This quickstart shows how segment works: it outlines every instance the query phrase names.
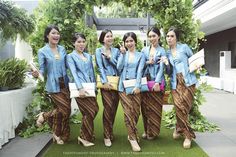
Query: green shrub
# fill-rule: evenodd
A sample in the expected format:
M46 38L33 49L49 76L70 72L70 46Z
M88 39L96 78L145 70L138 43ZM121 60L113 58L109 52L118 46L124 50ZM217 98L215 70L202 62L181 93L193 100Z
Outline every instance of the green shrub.
M10 89L21 88L23 85L25 78L26 75L25 74L27 70L27 62L24 60L20 60L16 58L13 58L5 60L1 62L0 63L0 87L2 88L6 87Z

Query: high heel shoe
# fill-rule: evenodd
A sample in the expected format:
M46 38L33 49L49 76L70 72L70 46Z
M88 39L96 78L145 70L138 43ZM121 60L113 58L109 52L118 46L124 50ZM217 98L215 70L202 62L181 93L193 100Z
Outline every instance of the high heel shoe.
M108 139L104 138L104 142L105 146L110 147L111 147L112 143L110 139Z
M173 134L173 139L179 139L181 136L182 135L178 133L175 127Z
M86 147L94 146L95 144L86 140L82 139L83 138L78 137L78 144L81 144Z
M185 138L184 143L183 141L183 146L185 149L189 149L191 146L191 139Z
M141 149L137 141L138 140L130 140L128 136L128 141L130 142L132 149L134 152L140 152L141 150Z
M42 126L44 122L44 117L43 116L44 112L40 112L36 117L37 117L36 124L37 127L42 127Z
M147 135L145 131L142 135L142 138L145 139L147 138Z
M63 145L64 143L64 142L61 138L57 136L53 133L53 142L55 142L60 145Z
M156 137L157 136L147 136L147 140L154 140Z

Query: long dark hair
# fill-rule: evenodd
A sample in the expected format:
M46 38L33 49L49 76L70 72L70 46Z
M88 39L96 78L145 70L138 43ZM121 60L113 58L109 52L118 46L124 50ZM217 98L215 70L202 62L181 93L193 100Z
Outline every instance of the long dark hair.
M167 33L171 31L173 31L175 33L177 41L179 41L180 36L180 32L176 27L172 26L168 29L168 32Z
M112 34L113 34L111 30L107 29L104 29L101 33L99 38L99 42L102 44L104 44L104 39L106 34L109 32Z
M86 42L86 38L84 34L82 33L75 32L72 37L72 43L74 44L76 42L78 38L81 38L85 40ZM85 52L89 51L87 50L87 46L86 44L84 51Z
M136 45L137 43L137 37L135 33L133 32L128 32L124 34L123 39L124 44L125 42L125 40L129 37L131 37L135 42Z
M155 33L159 36L161 36L160 30L156 27L154 27L156 26L152 27L148 30L147 35L147 37L150 31L151 33L151 31Z
M156 27L154 26L152 27L148 30L147 35L147 37L150 31L151 33L151 31L157 34L159 37L161 37L161 35L160 30ZM159 39L158 43L161 47L162 45L162 44L160 40L160 38Z
M84 34L76 32L76 33L73 34L72 41L73 43L76 42L77 39L80 38L84 39L86 42L86 38Z
M56 29L59 33L60 32L58 27L55 25L51 24L47 26L44 32L44 42L47 43L48 43L48 37L47 37L51 31L52 29Z

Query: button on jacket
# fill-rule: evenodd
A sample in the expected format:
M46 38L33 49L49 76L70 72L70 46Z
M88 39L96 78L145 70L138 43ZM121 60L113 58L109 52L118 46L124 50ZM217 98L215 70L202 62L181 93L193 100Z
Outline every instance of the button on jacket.
M47 75L46 90L47 92L52 93L56 93L60 92L59 79L61 77L65 78L64 79L65 86L68 86L68 79L66 71L66 65L65 58L67 53L64 47L59 45L57 47L60 57L60 59L56 60L53 53L48 43L45 46L40 49L39 48L38 54L39 70L42 75L46 74Z
M158 48L157 46L156 51L154 55L154 64L146 64L145 67L144 76L150 75L148 76L150 76L150 80L155 81L157 83L161 83L161 82L164 78L164 66L163 62L157 63L162 56L166 56L166 54L164 48L162 48L162 47L158 45ZM150 48L152 47L147 47L143 48L141 52L143 52L145 57L145 63L149 60L150 54Z
M74 50L73 52L67 55L67 63L75 82L78 89L84 88L82 87L82 83L94 83L95 81L94 69L93 67L92 56L89 54L85 52L83 52L84 57L85 55L86 61L82 60L77 52Z
M184 78L185 84L186 86L190 86L197 83L197 79L193 71L191 74L189 71L189 67L188 58L192 56L193 55L192 51L187 44L185 44L177 43L176 48L176 57L173 57L173 56L170 49L168 50L167 51L167 56L170 62L170 63L173 67L173 71L171 75L171 85L172 89L176 89L177 84L176 75L178 73L182 73L182 74Z
M111 48L111 55L110 59L106 59L105 56L102 55L102 53L104 49L104 47L100 47L102 48L97 48L96 51L95 56L96 54L96 62L98 69L100 73L101 82L103 83L103 84L108 82L106 76L117 76L118 74L117 67L116 69L117 62L120 52L117 48Z
M143 70L145 63L145 59L144 54L136 51L135 54L135 56L132 62L133 63L128 63L129 54L128 50L125 54L120 54L119 58L118 59L117 67L119 74L120 72L120 77L118 90L121 92L125 91L124 90L123 81L125 80L136 79L136 82L135 87L140 88L141 88L141 79L143 74Z

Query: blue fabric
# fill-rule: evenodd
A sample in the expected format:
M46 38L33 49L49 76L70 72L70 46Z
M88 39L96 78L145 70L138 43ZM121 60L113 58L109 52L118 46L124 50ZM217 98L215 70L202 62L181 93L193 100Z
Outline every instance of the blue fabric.
M124 91L123 80L137 79L136 80L135 88L141 88L141 79L143 74L143 70L145 63L145 59L144 54L136 51L134 59L132 63L128 63L129 54L128 50L125 54L120 54L119 59L118 57L117 67L118 71L120 74L120 78L118 88L119 91L122 92Z
M60 55L60 59L58 60L56 60L52 51L48 44L45 45L45 46L40 49L39 48L38 54L39 70L42 75L46 75L47 76L46 85L46 91L50 93L56 93L60 92L59 79L59 77L63 77L64 78L65 86L68 86L68 81L69 83L68 77L66 71L66 64L65 60L66 56L66 51L64 47L59 45L57 47L58 52Z
M170 78L171 80L171 87L172 89L176 89L177 83L176 74L181 72L184 78L185 84L186 86L190 86L197 83L197 79L194 73L195 72L190 73L189 70L188 58L192 56L193 55L192 51L187 44L185 44L177 43L176 50L176 57L173 57L170 49L168 50L167 51L167 56L171 65L173 66L173 71Z
M67 55L67 63L74 80L74 81L76 84L77 89L79 89L83 88L82 83L95 83L95 77L94 70L93 66L92 57L91 55L85 52L83 52L83 54L86 58L88 60L84 61L82 60L77 52L74 50L73 52Z
M163 62L157 63L158 62L158 58L161 58L162 56L166 56L166 52L165 52L164 48L158 45L158 48L157 46L156 51L154 55L154 60L155 64L146 64L145 67L144 76L148 76L149 74L150 78L150 81L155 81L157 83L161 83L164 78L164 64ZM143 52L145 56L145 63L149 60L150 48L152 47L146 47L144 48L143 48L141 52Z
M118 72L116 67L118 58L120 53L120 51L116 48L111 47L111 57L110 59L106 59L102 54L104 47L100 47L102 48L97 48L96 51L95 55L96 59L96 63L98 68L99 74L100 72L101 83L103 84L108 82L106 75L107 76L118 76Z

